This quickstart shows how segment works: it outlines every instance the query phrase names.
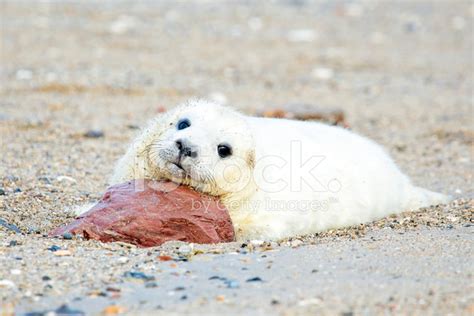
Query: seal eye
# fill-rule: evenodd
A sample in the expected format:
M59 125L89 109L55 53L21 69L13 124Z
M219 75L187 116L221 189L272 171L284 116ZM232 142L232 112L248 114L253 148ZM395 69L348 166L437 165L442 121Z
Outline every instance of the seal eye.
M189 127L191 124L189 120L187 119L183 119L178 122L177 127L178 130L182 130Z
M222 145L218 145L217 149L218 153L221 158L225 158L231 155L232 155L232 149L229 145L221 144Z

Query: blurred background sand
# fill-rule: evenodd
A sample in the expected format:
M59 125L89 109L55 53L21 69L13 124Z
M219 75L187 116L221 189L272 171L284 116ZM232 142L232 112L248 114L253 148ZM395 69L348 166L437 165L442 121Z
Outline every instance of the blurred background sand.
M233 293L234 306L213 299L224 290L213 288L199 294L208 298L207 303L197 304L198 297L168 297L164 287L163 312L173 299L179 311L193 312L196 305L208 311L236 311L243 306L256 313L347 312L418 312L444 307L443 311L472 312L472 266L461 263L472 262L472 230L474 149L473 76L473 28L474 6L471 1L289 1L264 2L240 1L133 2L129 1L75 1L67 2L1 1L0 131L2 150L0 170L0 218L31 234L19 236L0 226L0 261L5 268L0 273L0 279L13 282L14 286L0 285L2 302L18 304L22 311L34 308L56 308L63 297L82 296L113 281L132 264L110 270L109 263L122 255L93 242L57 241L64 247L78 250L73 257L48 259L51 241L40 235L72 218L64 210L71 206L96 200L105 188L115 160L123 153L139 127L162 108L168 108L191 97L206 97L251 113L264 108L292 103L312 104L319 109L342 109L351 128L383 144L418 185L453 195L458 201L450 206L426 211L435 223L406 235L401 247L411 244L438 249L440 257L425 257L419 262L405 259L419 252L415 247L400 255L400 280L377 279L369 272L371 261L358 267L351 256L345 256L337 266L348 274L331 288L332 281L323 280L332 296L315 299L313 284L318 284L317 274L303 277L313 281L298 287L298 279L282 281L283 288L274 294L275 284L268 280L254 296ZM332 249L336 252L352 242L345 239L324 243L325 238L305 240L297 247L303 257L324 251L309 243L323 244L329 251L321 256L331 267ZM299 258L283 245L275 246L286 254L275 259L285 263L273 275L290 275ZM434 286L428 275L403 274L430 265L430 275L443 274L449 266L460 265ZM392 248L402 225L393 231L369 231L382 237L381 248ZM355 296L357 289L336 291L349 278L368 286ZM125 254L146 266L147 251L124 249ZM390 299L376 295L388 288L409 298L418 297L414 303L395 296ZM353 240L359 254L370 251L371 238ZM89 268L91 256L98 258L107 254L107 260L98 260L94 277L81 272ZM209 267L204 262L192 268L207 281ZM118 302L132 311L140 306L135 298ZM49 289L41 278L43 274L59 279ZM392 266L382 259L380 275L386 275ZM231 255L214 258L217 262L230 263ZM439 293L437 306L430 298L430 290ZM72 260L67 271L58 268L64 260ZM449 216L455 216L452 227L445 231ZM97 310L111 303L104 297ZM12 239L20 243L10 247ZM236 250L223 247L225 253ZM167 288L174 288L170 279ZM384 284L380 290L374 284Z

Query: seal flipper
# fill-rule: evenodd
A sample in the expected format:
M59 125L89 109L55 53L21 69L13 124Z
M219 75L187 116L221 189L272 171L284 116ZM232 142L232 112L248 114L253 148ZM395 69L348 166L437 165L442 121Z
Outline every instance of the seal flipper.
M445 204L450 202L453 198L450 196L435 192L419 187L413 186L410 191L410 197L407 204L406 210L415 210L423 207L427 207L440 204Z

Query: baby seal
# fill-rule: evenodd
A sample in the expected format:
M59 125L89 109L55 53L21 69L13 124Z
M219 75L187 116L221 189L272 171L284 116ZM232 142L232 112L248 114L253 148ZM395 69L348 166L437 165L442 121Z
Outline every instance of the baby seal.
M201 192L218 197L229 211L238 239L275 239L323 231L371 221L394 213L447 202L448 197L413 185L407 176L402 173L382 147L370 140L345 129L316 122L304 122L282 119L260 118L246 116L232 109L202 100L192 100L154 118L131 146L123 158L118 162L111 180L111 184L121 183L128 180L141 178L170 180L177 184L188 185Z

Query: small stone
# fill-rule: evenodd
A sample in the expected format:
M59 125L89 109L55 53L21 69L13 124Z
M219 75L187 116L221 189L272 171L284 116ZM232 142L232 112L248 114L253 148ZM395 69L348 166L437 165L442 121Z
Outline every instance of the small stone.
M71 240L73 237L74 236L70 233L65 233L62 235L63 239L67 240Z
M107 315L115 315L120 314L125 312L125 308L121 306L117 305L112 305L105 307L103 311L102 310L102 314Z
M146 284L145 282L145 287L148 288L154 288L158 287L158 283L156 282L147 282Z
M84 137L89 138L100 138L105 136L104 132L100 130L90 130L85 133L84 132Z
M62 248L56 245L53 245L48 248L46 249L51 251L54 252L55 252L61 249Z
M20 193L23 191L19 188L15 188L14 191L14 193Z
M17 240L11 240L8 245L8 247L13 247L18 245L18 244Z
M122 256L123 257L119 257L117 260L119 263L124 264L128 262L129 260L129 258L128 257Z
M6 193L4 189L2 188L0 188L0 196L2 196L6 195Z
M16 72L15 76L17 80L31 80L33 76L33 72L31 70L27 69L20 69Z
M288 41L293 42L311 42L317 39L317 34L314 30L308 29L295 29L297 30L292 30L288 32L287 37Z
M72 255L71 251L67 250L58 250L54 252L54 255L59 257L68 256Z
M137 18L134 17L129 15L121 15L109 25L109 32L118 35L126 33L130 31L136 27L137 23Z
M45 281L49 281L52 279L48 276L46 275L42 277L42 280Z
M21 232L17 226L13 224L9 224L9 223L2 219L0 219L0 226L2 226L7 229L19 234L21 233Z
M325 67L318 67L313 69L312 74L313 77L319 80L324 81L328 80L334 77L334 73L333 69Z
M245 281L247 282L263 282L263 280L259 277L252 277L254 278L250 278Z
M14 282L10 280L4 279L2 280L0 280L0 288L4 287L8 288L12 288L16 286Z
M10 272L10 274L15 275L21 275L22 271L18 269L11 269Z
M223 295L217 295L216 297L216 301L221 302L225 301L225 296Z
M188 245L183 245L178 248L178 253L185 256L189 255L192 251L193 249L192 244Z
M250 241L251 244L255 246L259 246L263 245L264 241L262 240L254 240Z
M65 175L61 176L58 176L56 179L57 181L62 182L67 182L72 184L76 184L77 182L78 181L73 178L68 176L64 176Z
M147 275L142 272L130 271L126 271L123 276L128 278L132 278L147 281L152 281L156 279L154 278L156 277Z

